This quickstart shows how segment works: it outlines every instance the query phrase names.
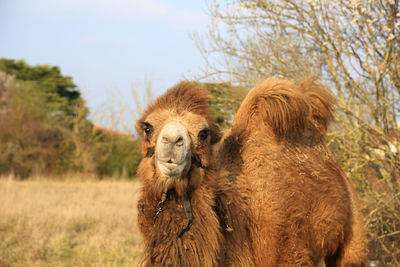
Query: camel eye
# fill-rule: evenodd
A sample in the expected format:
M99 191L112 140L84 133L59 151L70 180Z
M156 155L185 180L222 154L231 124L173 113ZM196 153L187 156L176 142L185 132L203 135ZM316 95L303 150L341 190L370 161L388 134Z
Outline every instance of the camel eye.
M201 130L198 135L199 140L201 141L205 141L208 137L210 134L210 129L206 128L206 129Z
M148 139L152 136L153 131L153 127L150 123L146 122L142 122L141 127L145 134Z

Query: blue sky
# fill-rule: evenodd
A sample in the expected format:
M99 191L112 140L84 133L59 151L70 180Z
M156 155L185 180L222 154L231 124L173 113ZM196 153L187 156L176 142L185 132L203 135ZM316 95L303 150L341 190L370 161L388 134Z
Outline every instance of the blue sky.
M206 14L207 0L190 1L180 0L18 0L0 0L0 57L23 59L30 65L43 64L58 65L64 75L72 76L84 95L92 112L98 110L115 92L119 92L125 99L133 99L130 87L142 88L141 84L146 79L153 81L154 94L159 94L176 83L184 77L192 77L189 72L200 73L205 64L200 53L189 36L192 32L205 33L209 20Z

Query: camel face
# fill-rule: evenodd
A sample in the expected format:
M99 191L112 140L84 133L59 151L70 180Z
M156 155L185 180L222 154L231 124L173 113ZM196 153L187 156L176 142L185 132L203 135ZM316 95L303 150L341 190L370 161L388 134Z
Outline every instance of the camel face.
M147 147L152 147L154 159L154 166L157 172L162 179L182 179L187 177L193 163L205 166L209 160L208 150L210 146L211 138L210 130L206 119L202 116L189 112L178 113L175 111L167 110L169 111L157 111L148 115L141 124L142 124L141 130L145 137L145 143L147 143Z
M154 190L154 194L159 197L169 191L174 191L178 196L182 197L187 194L188 190L193 190L202 185L207 174L213 167L212 146L220 140L221 134L218 126L214 121L209 111L208 104L209 99L205 90L193 83L182 82L169 90L146 109L135 125L136 130L142 138L141 147L143 158L138 167L138 176L146 183L150 184Z

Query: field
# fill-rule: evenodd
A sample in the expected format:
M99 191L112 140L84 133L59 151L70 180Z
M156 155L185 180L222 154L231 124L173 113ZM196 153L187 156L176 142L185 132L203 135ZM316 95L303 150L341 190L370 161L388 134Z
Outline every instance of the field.
M26 181L19 181L9 178L0 178L0 266L136 266L140 258L140 238L137 231L136 220L136 205L139 181L58 181L42 179L37 179Z

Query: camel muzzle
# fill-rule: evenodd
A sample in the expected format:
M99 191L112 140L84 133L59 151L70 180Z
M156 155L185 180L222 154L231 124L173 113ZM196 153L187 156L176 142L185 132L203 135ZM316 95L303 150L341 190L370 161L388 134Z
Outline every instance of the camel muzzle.
M187 130L181 122L174 120L166 124L162 129L157 140L156 147L155 151L156 157L157 166L161 173L165 176L176 178L182 178L185 173L185 170L189 168L191 156L190 153L190 138Z

